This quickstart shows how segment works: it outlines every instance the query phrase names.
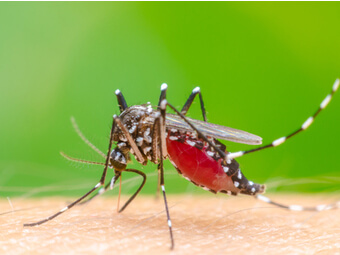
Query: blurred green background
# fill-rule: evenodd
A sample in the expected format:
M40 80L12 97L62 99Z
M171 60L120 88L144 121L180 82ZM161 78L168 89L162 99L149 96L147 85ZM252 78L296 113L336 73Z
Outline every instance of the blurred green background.
M201 87L210 122L245 130L263 137L264 144L295 130L313 113L330 90L335 79L340 76L340 4L335 2L320 3L295 3L173 2L132 3L128 2L36 3L1 2L0 7L0 97L1 114L0 135L0 196L69 195L80 195L98 182L102 168L67 161L58 154L61 150L72 156L89 160L102 161L76 134L70 123L70 116L74 116L84 134L103 151L107 150L112 115L119 113L114 92L119 87L130 105L150 102L157 103L162 82L169 83L168 100L177 107L181 107L195 86ZM238 160L245 175L257 183L268 183L272 191L337 191L339 186L340 95L335 95L334 99L310 129L282 146L242 157ZM202 192L179 175L168 161L166 167L166 190L171 193ZM135 162L130 166L147 172L150 177L143 193L154 193L156 189L156 166L150 163L144 168ZM141 181L126 173L123 191L130 193ZM195 102L189 113L190 117L201 119L199 103ZM253 147L225 141L230 151Z

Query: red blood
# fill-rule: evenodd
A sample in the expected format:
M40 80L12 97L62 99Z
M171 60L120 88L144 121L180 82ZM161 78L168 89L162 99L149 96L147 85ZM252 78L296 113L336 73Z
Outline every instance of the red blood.
M187 142L182 143L175 140L171 140L167 137L167 148L170 160L175 167L183 174L183 176L188 178L197 185L201 185L210 189L217 192L223 190L228 191L237 191L230 177L228 177L220 163L221 159L217 161L207 154L205 147L201 150L186 143Z

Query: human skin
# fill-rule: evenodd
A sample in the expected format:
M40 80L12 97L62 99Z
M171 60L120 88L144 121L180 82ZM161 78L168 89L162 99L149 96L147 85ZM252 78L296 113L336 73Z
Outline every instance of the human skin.
M85 205L75 207L56 218L44 224L33 227L23 227L23 223L33 222L49 216L64 207L71 198L40 198L23 200L12 198L11 205L7 199L0 199L0 254L145 254L289 254L335 254L340 251L340 209L320 212L293 212L281 209L246 196L229 197L221 195L211 195L206 196L196 195L169 195L168 199L172 221L175 244L174 251L170 251L170 241L162 197L156 200L154 196L142 195L136 198L123 213L118 214L116 208L117 197L100 197ZM270 196L274 200L290 204L315 205L335 202L338 198L333 195L282 195ZM128 198L122 196L121 203Z

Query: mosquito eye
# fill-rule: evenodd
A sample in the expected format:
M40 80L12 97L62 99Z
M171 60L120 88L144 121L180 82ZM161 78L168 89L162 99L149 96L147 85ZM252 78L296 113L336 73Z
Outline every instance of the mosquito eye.
M127 161L123 153L121 152L119 148L115 148L117 149L112 150L110 157L110 161L112 166L116 169L125 169L127 164Z

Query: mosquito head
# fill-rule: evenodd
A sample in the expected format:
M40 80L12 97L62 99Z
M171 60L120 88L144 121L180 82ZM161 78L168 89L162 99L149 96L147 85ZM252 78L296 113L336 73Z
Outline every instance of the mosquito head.
M116 148L112 150L110 156L110 163L113 168L117 170L125 170L127 165L127 159L125 155L119 148Z

